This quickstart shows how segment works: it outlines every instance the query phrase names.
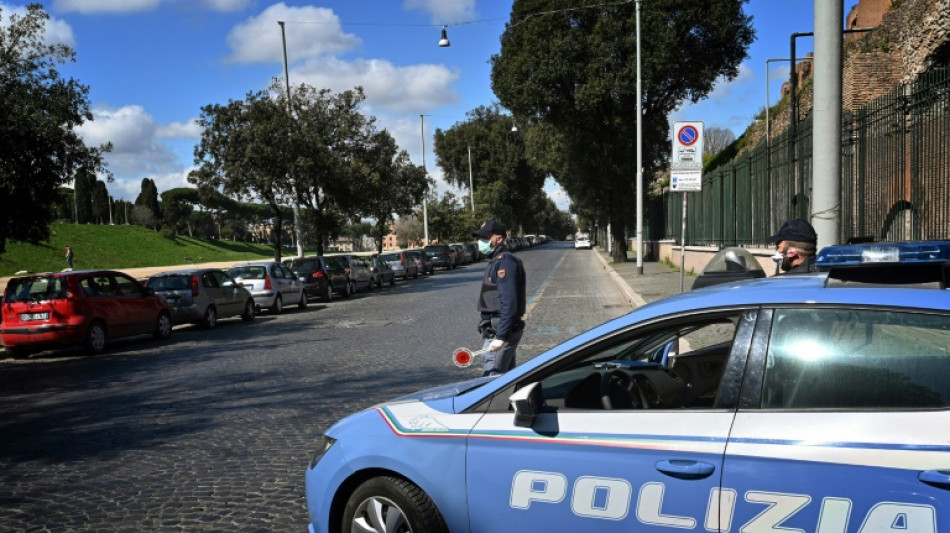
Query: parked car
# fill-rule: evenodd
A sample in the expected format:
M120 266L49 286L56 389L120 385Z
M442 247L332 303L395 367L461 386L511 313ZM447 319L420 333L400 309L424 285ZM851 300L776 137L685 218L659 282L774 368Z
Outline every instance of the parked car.
M231 267L227 273L236 281L248 289L253 297L257 308L270 310L274 314L282 314L285 304L297 304L300 309L307 308L307 300L303 286L296 275L287 266L275 261L258 261L238 264Z
M311 531L380 531L364 524L401 524L404 531L466 532L663 531L825 531L831 523L838 532L909 530L945 533L936 519L950 512L947 427L950 400L950 299L945 295L950 244L943 242L905 246L825 247L815 262L825 272L725 283L660 300L578 335L497 377L476 377L404 396L351 415L316 437L309 463L303 466ZM471 362L468 352L455 363Z
M406 251L410 258L415 261L420 273L426 275L430 275L434 273L434 268L432 258L425 252L421 249L411 249Z
M327 257L343 263L346 276L347 296L355 293L362 289L372 290L373 286L373 279L371 266L365 258L355 254L335 254Z
M574 242L574 249L591 249L592 247L590 239L588 234L579 234L576 238Z
M472 258L472 262L479 262L483 258L481 253L478 248L478 244L471 242L467 242L465 243L461 243L469 252Z
M3 318L0 328L0 341L15 358L28 356L30 352L49 347L83 345L88 353L95 354L104 351L108 339L149 333L158 339L167 339L172 333L172 311L166 301L124 273L108 270L87 270L36 274L11 278L6 285L1 310Z
M453 269L457 266L455 252L448 245L440 244L426 245L423 250L431 259L433 268Z
M457 265L465 265L469 264L473 262L473 256L470 250L465 247L463 243L454 243L449 245L455 252L458 259Z
M372 278L372 284L380 289L385 282L391 286L395 284L396 275L394 270L386 260L382 258L380 254L373 253L362 257L369 262Z
M308 297L318 297L326 301L332 301L335 291L333 281L335 265L328 264L325 257L315 256L287 259L283 261L284 265L291 269L301 282ZM345 272L342 265L339 269L337 287L342 291L345 285Z
M251 293L220 269L204 268L163 272L152 275L147 279L145 286L164 298L172 310L172 316L175 323L197 323L207 329L213 329L217 324L218 319L239 316L247 322L255 318L256 305Z
M407 253L403 251L395 251L381 254L381 258L388 262L394 272L395 276L407 280L410 276L416 278L419 274L419 268L415 261L408 257Z

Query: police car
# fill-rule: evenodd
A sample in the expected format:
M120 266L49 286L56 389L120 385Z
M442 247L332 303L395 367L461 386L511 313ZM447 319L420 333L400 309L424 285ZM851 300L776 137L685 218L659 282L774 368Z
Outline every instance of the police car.
M950 531L950 241L827 247L818 256L819 273L721 284L655 302L567 341L497 378L483 378L421 392L346 417L321 436L305 474L311 532L672 532L685 530L718 532L925 533Z

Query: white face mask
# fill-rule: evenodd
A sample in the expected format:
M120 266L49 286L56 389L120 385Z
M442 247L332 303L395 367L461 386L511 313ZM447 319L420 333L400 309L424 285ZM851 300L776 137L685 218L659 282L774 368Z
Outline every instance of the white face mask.
M483 239L479 239L478 244L478 248L481 253L486 255L490 253L493 249L492 245L490 240Z

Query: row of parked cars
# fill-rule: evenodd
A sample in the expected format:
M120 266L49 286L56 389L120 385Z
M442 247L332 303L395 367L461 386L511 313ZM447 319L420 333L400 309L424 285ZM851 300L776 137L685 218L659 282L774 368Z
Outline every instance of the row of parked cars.
M294 258L281 261L255 261L236 264L226 271L214 268L191 268L157 273L144 280L137 280L125 273L111 270L68 271L26 275L10 279L3 295L0 325L0 342L16 359L49 347L82 345L88 354L102 353L109 338L148 334L160 339L169 337L175 324L195 323L212 330L221 318L237 317L250 322L261 309L279 315L287 304L306 308L311 297L327 301L395 283L397 279L406 279L433 274L437 268L450 269L483 259L474 243L447 244L434 244L422 248L370 254L340 254Z

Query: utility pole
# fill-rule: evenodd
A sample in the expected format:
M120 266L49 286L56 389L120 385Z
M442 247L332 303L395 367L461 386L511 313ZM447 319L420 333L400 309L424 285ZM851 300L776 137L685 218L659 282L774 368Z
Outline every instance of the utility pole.
M472 162L471 155L471 148L472 147L468 146L468 164L469 168L470 188L470 198L471 208L473 215L475 212L474 198L473 196L474 192L473 183Z
M815 50L814 102L813 106L813 172L810 219L818 236L818 248L838 243L840 234L841 192L840 188L841 166L842 65L842 47L843 5L842 0L814 0Z
M427 204L428 186L423 201L424 243L424 247L429 244L429 236L427 214ZM422 165L426 179L428 177L425 161L425 145L424 122L424 115L420 114L421 133L422 145Z
M294 199L293 197L292 208L294 219L294 227L296 240L297 256L304 257L303 234L302 221L300 211L298 190L296 180L294 176L290 176L292 184ZM289 117L293 119L288 63L284 21L277 21L281 29L283 52L283 62L287 101L288 113Z

